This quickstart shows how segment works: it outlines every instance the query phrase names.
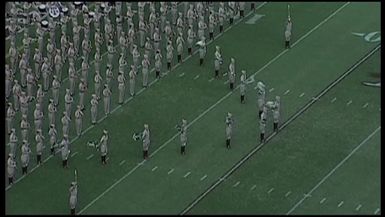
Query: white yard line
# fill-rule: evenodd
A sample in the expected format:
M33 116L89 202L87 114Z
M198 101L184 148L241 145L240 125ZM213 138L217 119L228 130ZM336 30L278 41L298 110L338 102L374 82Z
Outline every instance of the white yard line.
M227 74L227 72L223 74L223 76L224 78Z
M113 188L139 167L138 165L135 167L126 174L116 182L113 184L102 193L83 208L79 213L80 214L93 204ZM301 41L317 29L324 23L330 19L350 2L348 2L338 9L319 24L313 28L307 33L297 40L292 46L292 48ZM190 126L211 110L217 105L224 100L233 93L229 92L223 97L219 100L213 105L201 114L195 119L191 122L190 122L188 126ZM274 58L271 60L256 72L255 71L254 76L263 70L278 59L281 56L289 50L286 49L279 54ZM177 133L152 153L150 156L151 157L164 147L179 135L179 133ZM199 198L203 198L207 193L206 191L205 193L201 195L198 199L198 200L193 202L189 207L182 212L182 215L187 210L188 210L192 207L200 200ZM226 178L222 177L219 179L221 183ZM265 2L260 5L257 9L267 3L268 2ZM250 13L244 17L246 17L253 12L248 12ZM212 188L213 188L217 185L212 185L211 189ZM238 85L236 88L240 87ZM213 41L213 40L209 42L209 43Z
M228 84L229 82L229 80L227 80L222 84Z
M283 95L287 95L290 91L290 89L288 89L288 91L287 89Z
M154 171L159 167L155 166L156 167L152 168L152 171Z
M200 181L202 181L207 178L207 174L205 175L202 177L201 177Z
M288 191L285 195L285 197L288 197L291 193L291 191Z
M362 206L360 203L356 208L355 210L358 211L359 211L359 210Z
M237 181L233 186L233 187L237 187L240 183L240 181Z
M375 130L365 139L357 146L351 151L349 155L348 155L339 163L327 174L320 180L320 182L315 185L308 193L309 194L311 194L313 192L327 179L341 166L360 148L363 145L375 134L381 129L381 126L380 126ZM306 197L304 197L294 205L287 213L287 215L291 213L301 204L302 204Z
M250 189L251 191L255 189L256 187L256 185L253 185Z
M331 103L335 102L337 98L335 96L331 101Z
M341 201L338 205L338 207L341 207L344 203L344 201Z
M70 156L73 157L79 153L77 152L75 152Z
M86 159L88 160L92 158L93 156L94 158L94 154L89 155Z
M269 89L269 93L270 92L274 91L274 88L270 88L272 89Z
M380 208L377 208L375 212L374 213L375 215L379 213L380 212Z
M198 75L194 77L194 80L198 79L200 76L201 75Z
M127 160L122 160L119 164L120 166L124 164L126 161Z
M269 195L273 190L274 192L274 188L271 188L268 192Z
M183 73L179 74L179 77L181 77L185 75L184 71Z
M320 202L320 204L324 203L326 200L326 198L323 198Z
M303 94L299 95L300 98L304 96L305 94L306 93L301 93Z
M213 78L212 78L207 81L211 82L215 79Z
M352 102L352 100L348 101L349 102L345 105L349 106Z
M369 105L368 104L367 102L364 106L363 104L363 108L365 108Z
M175 169L172 169L168 171L168 175L172 173L174 170Z
M188 177L191 173L190 171L188 172L184 175L184 178Z
M197 198L187 207L180 213L182 215L186 213L193 207L202 199L213 189L223 181L233 170L230 170L229 172L222 177L208 189L202 194ZM347 2L330 15L320 23L314 27L307 33L304 35L293 44L292 48L309 35L330 19L336 14L350 3L351 2ZM254 76L263 70L278 59L278 58L284 54L289 50L286 49L283 51L274 58L271 60L256 72L255 71ZM325 92L329 90L331 88L326 88L320 95L322 96ZM237 165L243 164L244 160L240 161ZM255 151L253 151L248 155L252 155ZM343 75L340 79L341 79L345 78L344 77ZM339 80L338 78L335 82L336 82L340 81ZM237 89L239 86L238 84Z

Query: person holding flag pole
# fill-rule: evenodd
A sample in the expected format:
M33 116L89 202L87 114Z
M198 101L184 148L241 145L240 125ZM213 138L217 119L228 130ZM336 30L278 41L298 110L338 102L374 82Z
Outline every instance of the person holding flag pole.
M69 202L71 211L71 215L75 215L75 210L77 202L77 194L78 190L77 179L77 170L75 167L74 174L74 179L75 179L71 184L69 189L70 195Z
M286 26L285 35L284 33L285 37L285 49L290 48L290 42L291 36L292 24L290 14L290 6L289 4L287 5L288 11L288 20Z

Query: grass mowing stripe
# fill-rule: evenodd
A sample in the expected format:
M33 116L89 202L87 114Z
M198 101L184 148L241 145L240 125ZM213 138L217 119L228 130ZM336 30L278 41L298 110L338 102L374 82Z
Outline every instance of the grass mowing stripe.
M314 97L303 107L295 114L288 119L280 128L279 126L279 132L283 129L300 115L312 105L322 96L333 87L341 81L355 69L360 65L378 50L382 46L380 44L373 49L351 67L347 71L334 81L322 91L315 97ZM274 137L278 132L273 132L266 140L265 142L256 147L236 164L223 176L210 186L206 191L201 194L188 206L180 213L182 215L186 213L190 210L201 200L209 193L226 179L230 175L237 169L256 152L264 145ZM279 55L282 55L283 51L282 53Z
M381 126L380 126L375 130L365 139L357 146L339 163L326 175L306 194L310 194L313 192L329 177L343 164L362 146L363 145L375 134L381 129ZM294 205L287 213L287 215L293 212L306 198L307 197L304 197Z

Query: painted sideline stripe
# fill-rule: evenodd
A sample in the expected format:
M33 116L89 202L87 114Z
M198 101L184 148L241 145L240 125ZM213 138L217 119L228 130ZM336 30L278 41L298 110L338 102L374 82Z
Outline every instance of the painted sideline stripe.
M318 183L310 190L308 194L310 194L316 190L325 180L329 177L342 165L361 147L364 144L376 133L381 129L381 126L380 126L373 132L364 140L349 153L351 154L348 155L338 164L326 175L321 179L319 183ZM293 212L305 199L305 197L304 197L294 205L287 213L287 215Z

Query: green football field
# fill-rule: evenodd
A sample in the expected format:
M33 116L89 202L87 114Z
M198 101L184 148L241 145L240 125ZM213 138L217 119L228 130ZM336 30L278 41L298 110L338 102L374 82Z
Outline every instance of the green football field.
M104 116L103 100L99 102L97 124L92 127L90 119L90 97L94 87L90 85L85 99L84 134L76 138L75 121L71 121L69 169L62 169L60 153L50 157L48 142L42 166L35 167L35 154L31 155L30 174L21 178L21 167L17 170L16 183L11 187L6 186L6 214L69 214L69 186L74 177L74 168L78 170L78 202L76 210L77 214L380 214L380 151L381 115L380 88L364 86L362 81L379 81L381 65L380 24L380 3L340 2L302 2L290 3L293 32L290 50L284 50L284 30L287 17L287 2L258 2L256 12L250 11L250 3L246 4L245 18L236 20L233 26L226 23L224 33L219 35L217 27L214 41L209 43L203 66L199 66L199 54L188 57L186 48L183 62L178 65L175 56L172 70L159 80L155 80L155 71L150 72L151 87L143 89L141 85L141 74L137 77L136 96L130 98L127 81L125 104L119 106L117 80L113 80L111 114ZM276 95L281 96L281 126L278 133L273 133L272 114L268 113L267 142L259 143L259 122L255 88L257 80L266 83L266 100L274 100ZM231 56L236 59L237 84L234 91L230 92L227 75L213 80L215 45L221 46L224 62L220 73L226 73ZM86 145L88 141L99 140L104 128L109 131L109 144L108 165L100 164L100 154ZM142 158L142 143L132 139L132 134L143 129L145 123L149 124L151 134L150 157L146 162ZM68 62L63 67L63 79L56 126L60 141L62 132L60 120L64 107L64 90L68 85ZM180 138L175 126L184 118L188 121L188 142L185 156L180 155ZM225 115L231 111L235 120L231 150L225 148ZM249 78L245 104L240 103L239 80L240 70L246 70ZM101 74L104 79L108 56L103 55ZM34 154L35 144L32 123L29 138ZM33 124L34 102L29 107L29 118ZM93 81L94 70L91 57L89 83ZM48 117L44 122L45 135L48 139ZM79 97L76 92L72 109L76 106ZM19 112L14 125L19 125ZM113 66L118 68L118 57ZM22 137L17 126L18 138ZM20 165L19 152L16 162ZM165 60L162 68L166 71ZM90 33L93 40L94 29ZM93 57L94 48L89 56ZM6 40L6 52L9 45ZM44 114L48 113L46 105Z

